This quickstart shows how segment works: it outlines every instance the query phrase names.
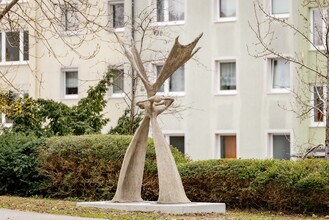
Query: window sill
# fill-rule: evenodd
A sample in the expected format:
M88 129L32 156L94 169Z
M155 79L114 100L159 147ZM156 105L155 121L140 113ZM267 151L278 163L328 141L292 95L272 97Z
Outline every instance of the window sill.
M271 14L271 18L272 17L280 19L286 19L290 17L290 14L288 13L284 13L286 14Z
M186 93L184 92L166 92L168 93L162 92L158 92L157 95L160 96L167 96L176 97L180 97L185 96Z
M321 50L321 51L325 50L325 46L321 45L316 45L316 46L315 48L312 44L309 49L309 51L316 51Z
M235 17L230 17L226 18L219 18L219 19L214 21L214 23L225 23L236 22L237 20L237 18Z
M314 122L312 121L309 126L311 128L325 128L325 122Z
M65 95L63 99L66 100L75 100L79 99L79 95Z
M180 25L184 25L185 23L185 21L172 21L158 22L156 21L152 24L155 26L173 26L178 25L176 26Z
M114 32L119 33L126 31L125 30L125 28L123 27L121 28L116 28L115 27Z
M21 65L28 65L29 63L29 61L10 61L6 62L0 62L0 66L6 66Z
M11 123L2 123L1 126L5 128L9 128L13 126L13 124Z
M115 94L111 94L110 98L119 99L126 97L125 96L125 94L123 93L117 93Z
M274 89L270 91L269 90L267 94L270 95L275 95L286 94L290 94L291 92L290 93L290 88L286 88L288 89Z
M214 95L218 96L234 96L238 94L237 91L238 90L228 90L226 91L220 91Z

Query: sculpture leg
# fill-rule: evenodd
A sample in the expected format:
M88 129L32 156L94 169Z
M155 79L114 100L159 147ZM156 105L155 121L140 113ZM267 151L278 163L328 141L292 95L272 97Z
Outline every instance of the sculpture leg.
M136 132L126 152L120 172L117 188L115 195L112 200L112 202L134 202L143 201L141 197L141 191L143 176L146 152L147 141L149 129L150 119L149 117L144 117L144 118Z
M188 203L191 201L187 197L184 190L180 175L179 174L175 162L168 144L163 135L161 131L158 123L156 117L153 116L151 119L151 123L154 142L158 170L159 184L159 194L158 203Z

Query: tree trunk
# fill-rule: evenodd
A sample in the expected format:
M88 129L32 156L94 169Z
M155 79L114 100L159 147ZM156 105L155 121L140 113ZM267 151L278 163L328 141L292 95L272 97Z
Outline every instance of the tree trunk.
M326 109L325 113L326 119L325 136L325 159L328 160L329 160L329 93L328 95L329 87L329 56L327 53L327 74L326 91ZM327 45L329 45L328 43Z

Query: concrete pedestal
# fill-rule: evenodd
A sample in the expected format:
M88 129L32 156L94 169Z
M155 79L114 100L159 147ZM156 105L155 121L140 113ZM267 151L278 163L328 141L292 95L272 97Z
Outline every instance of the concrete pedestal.
M115 203L108 201L102 201L98 202L81 202L77 203L77 206L88 207L104 208L122 210L127 211L156 212L161 212L171 214L179 214L202 213L220 213L225 214L226 208L225 203L210 203L196 202L180 204L160 204L156 202L151 202L147 201L143 202L125 203Z

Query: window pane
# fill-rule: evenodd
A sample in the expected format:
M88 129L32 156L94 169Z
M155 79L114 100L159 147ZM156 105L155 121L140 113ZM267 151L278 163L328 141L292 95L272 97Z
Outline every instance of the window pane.
M235 17L236 15L236 0L219 0L220 17Z
M315 86L314 89L314 107L314 114L313 118L314 122L323 122L324 120L324 113L323 115L324 109L324 95L323 86Z
M229 62L227 63L219 63L220 67L220 90L236 90L236 63L234 62Z
M290 159L290 135L273 135L273 158L278 159Z
M65 31L74 31L78 30L79 23L78 16L77 12L74 5L63 5L61 6L62 14L62 21L63 27Z
M112 11L113 27L115 28L119 28L124 27L124 4L122 3L123 4L119 3L121 4L113 4L112 7Z
M156 6L157 14L157 21L160 22L161 22L165 21L165 0L157 0Z
M19 61L19 49L20 39L19 41L20 33L18 32L7 32L6 35L6 61Z
M28 60L29 60L29 33L28 31L24 31L23 47L23 57L25 61Z
M184 0L168 0L169 6L169 21L179 21L184 20Z
M124 74L123 70L117 70L116 69L115 74L113 82L113 92L114 94L118 94L119 92L119 94L123 93L124 85Z
M221 136L220 138L221 154L221 158L236 158L236 136Z
M170 76L169 83L169 91L172 92L183 92L185 89L185 82L184 78L185 78L184 70L184 66L181 66L178 70L177 69L171 77Z
M272 14L288 14L289 12L289 1L285 0L271 0L272 10Z
M164 65L156 65L156 69L157 77L158 77L160 73L163 66ZM164 86L165 82L159 89L157 92L164 92Z
M175 147L181 152L184 154L185 152L185 140L184 136L170 136L169 139L170 145L174 146Z
M323 24L322 16L319 10L320 9L314 9L313 11L312 9L313 22L312 26L313 44L317 46L319 46L323 45L323 28L324 22Z
M78 72L76 71L68 71L66 72L65 73L65 88L66 86L65 94L68 95L78 94Z
M290 77L289 62L288 62L283 59L272 59L271 61L272 77L273 83L272 85L274 89L281 88L290 88Z

